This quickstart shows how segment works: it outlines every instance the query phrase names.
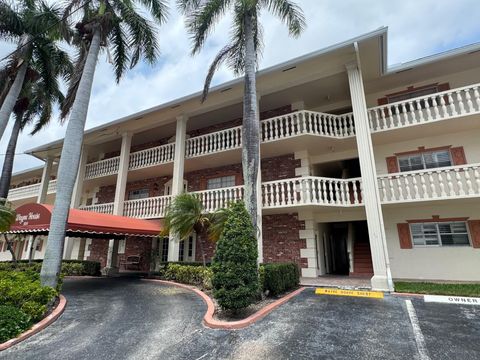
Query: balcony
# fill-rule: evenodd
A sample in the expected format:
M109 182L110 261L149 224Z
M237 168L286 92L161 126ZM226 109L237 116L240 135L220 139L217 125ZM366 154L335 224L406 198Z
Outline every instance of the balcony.
M167 144L131 153L129 161L129 170L135 170L158 165L170 162L173 162L175 144ZM118 173L120 157L118 156L111 158L87 164L85 172L85 179L87 180L105 176L113 175Z
M340 115L334 115L308 111L299 111L260 121L261 135L261 143L267 143L303 135L310 135L336 139L350 138L355 136L353 117L351 113ZM241 126L223 130L187 139L186 144L185 159L191 159L198 157L241 148ZM132 153L130 157L129 170L136 170L173 162L175 144L168 144ZM87 164L85 175L86 180L93 179L104 176L114 175L118 172L120 156L115 157Z
M397 204L413 202L474 198L480 197L480 164L465 165L442 168L383 175L378 176L378 185L382 204ZM262 205L264 210L297 208L305 206L347 208L363 206L363 194L361 178L342 179L309 176L266 182L262 183ZM160 196L157 197L125 201L124 215L139 218L163 218L173 196ZM242 199L244 195L243 186L232 187L193 192L198 195L206 211L211 212L226 206L229 202ZM105 213L113 213L113 202L82 207L83 210Z
M262 200L264 209L277 209L290 207L320 205L324 206L347 207L362 205L361 184L360 179L334 179L318 177L297 178L262 183ZM148 219L164 217L166 209L172 200L171 195L125 201L124 208L124 216ZM242 199L244 195L243 186L232 187L201 191L191 193L197 195L203 204L205 211L210 212L226 207L230 202ZM113 213L113 203L107 203L81 207L82 210L104 213Z
M20 200L21 199L34 198L38 197L40 190L41 183L36 183L38 184L34 184L17 188L11 189L9 190L8 199L10 201ZM56 192L56 186L57 180L51 180L48 187L47 194L51 194Z
M383 204L436 200L453 199L480 197L480 164L468 164L443 168L413 171L378 176L380 196Z
M418 125L436 122L442 120L452 119L480 113L480 84L476 84L468 86L419 97L375 107L368 109L370 128L373 133L408 127Z

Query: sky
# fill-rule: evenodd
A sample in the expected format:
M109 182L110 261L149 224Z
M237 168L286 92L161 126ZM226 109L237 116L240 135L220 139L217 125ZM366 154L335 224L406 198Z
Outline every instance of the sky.
M460 0L454 1L436 0L295 0L305 12L307 27L299 39L290 38L285 25L267 13L262 13L261 20L264 31L264 50L258 68L265 68L377 29L382 26L388 26L388 65L394 65L480 41L480 8L477 0ZM142 63L127 73L120 83L116 84L112 69L104 53L99 57L86 124L87 129L201 90L205 76L211 61L228 40L230 21L228 16L220 21L209 38L203 51L194 57L190 55L191 44L184 25L184 20L174 7L174 1L170 0L169 21L158 30L161 54L158 62L152 66ZM14 167L15 172L41 165L41 161L23 153L28 149L62 138L67 125L61 125L56 115L47 129L31 137L26 129L19 139ZM214 79L213 85L232 79L234 74L227 68L221 68ZM0 159L2 163L11 128L9 125L0 143ZM14 45L0 41L0 59L14 49Z

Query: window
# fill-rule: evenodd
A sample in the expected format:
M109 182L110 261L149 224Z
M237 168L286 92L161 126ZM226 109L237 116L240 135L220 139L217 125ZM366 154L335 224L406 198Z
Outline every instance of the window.
M191 236L189 237L188 252L188 256L190 259L193 255L193 236Z
M208 190L222 188L231 187L235 186L235 175L231 175L233 176L227 176L208 179L207 184L207 188Z
M185 243L184 239L183 241L182 239L179 243L179 261L182 262L184 261Z
M169 239L166 237L164 238L158 238L157 241L157 254L160 258L161 263L162 262L166 262L169 260L168 259Z
M436 151L417 153L398 157L399 168L401 172L443 167L450 166L452 165L451 155L449 150L440 150Z
M145 189L141 189L133 190L129 191L128 198L130 200L141 199L150 197L149 196L149 189L147 188L143 188Z
M429 222L427 223L414 223L410 224L413 244L416 246L461 246L470 244L468 234L466 222Z
M125 254L126 244L126 239L120 239L118 243L118 254Z

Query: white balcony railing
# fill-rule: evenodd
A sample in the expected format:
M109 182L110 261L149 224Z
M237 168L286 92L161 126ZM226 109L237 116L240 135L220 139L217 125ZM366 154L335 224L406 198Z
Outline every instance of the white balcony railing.
M262 184L263 208L275 208L302 205L346 206L354 206L362 204L361 186L361 182L360 178L350 179L336 179L311 176L267 182Z
M397 102L371 108L368 111L370 126L372 132L382 131L426 123L473 114L480 113L480 84L476 84L468 86Z
M328 137L342 138L347 137L354 136L355 132L352 113L341 115L335 115L317 112L303 110L264 120L260 122L261 130L261 141L266 142L273 141L290 137L307 134Z
M163 145L139 151L131 153L129 163L129 170L133 170L161 164L163 163L172 162L174 158L175 145L173 142L169 144Z
M172 196L168 195L166 196L162 196L139 199L125 201L123 214L125 216L137 218L157 218L165 216L165 211L168 206L171 202Z
M96 204L92 205L84 206L79 207L80 210L82 210L100 213L107 214L113 214L114 204L113 202L109 203Z
M429 200L439 200L453 198L480 197L480 164L470 164L443 168L406 172L384 175L378 177L379 189L382 203L392 203L416 201Z
M103 176L106 176L115 174L118 172L119 166L120 157L118 156L112 158L106 159L99 161L87 164L85 171L85 179L91 179Z
M335 115L303 110L288 114L260 121L261 142L269 142L305 134L329 137L342 138L354 136L355 133L352 113L341 115ZM236 149L241 147L241 126L231 128L191 138L187 140L186 149L186 158L200 156L223 151Z
M35 198L39 195L41 183L36 183L38 184L34 184L17 188L9 189L8 200L12 201L22 199L31 198ZM56 180L51 180L48 187L47 194L56 193Z
M235 149L241 147L241 126L235 127L195 137L190 138L186 140L186 153L185 155L187 158L199 156L217 152Z
M238 200L243 199L244 193L243 186L233 186L235 187L222 188L202 191L194 192L200 199L206 212L211 212L221 208L227 207L230 202Z

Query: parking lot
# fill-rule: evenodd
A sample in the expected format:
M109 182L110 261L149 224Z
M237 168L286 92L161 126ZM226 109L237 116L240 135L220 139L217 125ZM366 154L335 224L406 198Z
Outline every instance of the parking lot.
M53 324L38 334L0 354L1 359L226 359L476 359L480 356L480 306L423 303L423 299L390 296L380 299L315 295L314 289L308 289L248 328L236 331L212 330L201 325L206 308L202 300L190 291L140 280L124 279L94 279L66 280L63 291L69 302L64 314Z

